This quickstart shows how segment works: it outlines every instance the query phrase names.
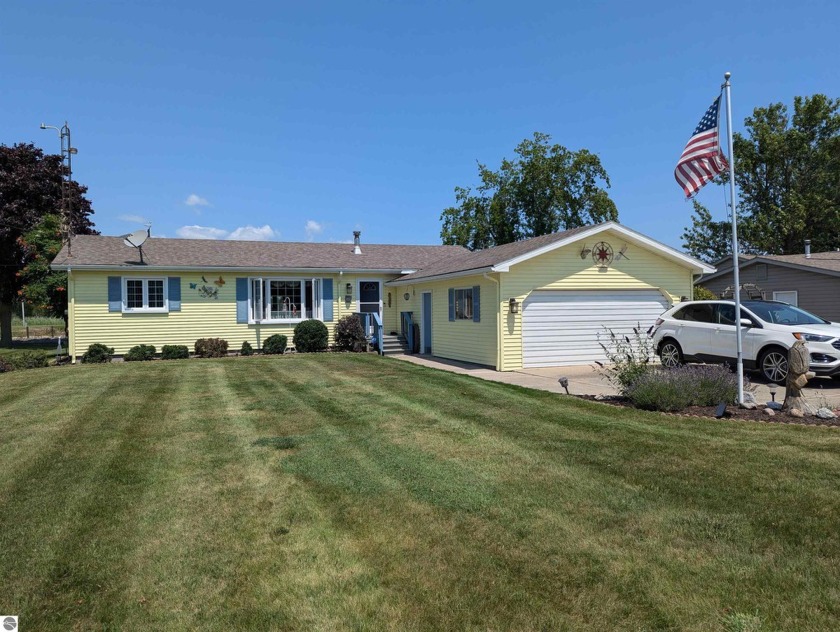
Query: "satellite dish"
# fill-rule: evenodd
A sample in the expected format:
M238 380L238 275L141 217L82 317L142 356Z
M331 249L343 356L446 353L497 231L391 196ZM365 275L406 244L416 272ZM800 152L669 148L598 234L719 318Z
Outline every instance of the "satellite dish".
M142 229L123 236L125 245L131 247L140 248L149 237L149 229Z
M137 248L140 258L140 263L144 264L142 246L150 236L150 226L149 228L137 230L127 235L123 235L124 243L127 246Z

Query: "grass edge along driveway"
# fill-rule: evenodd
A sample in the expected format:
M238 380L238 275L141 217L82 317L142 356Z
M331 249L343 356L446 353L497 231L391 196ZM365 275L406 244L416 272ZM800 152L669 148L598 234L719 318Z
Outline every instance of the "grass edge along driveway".
M305 630L366 629L420 630L595 629L765 630L832 629L840 618L840 491L840 433L833 429L723 422L646 414L461 376L369 355L301 355L286 357L132 363L25 371L0 376L0 612L21 615L22 629Z

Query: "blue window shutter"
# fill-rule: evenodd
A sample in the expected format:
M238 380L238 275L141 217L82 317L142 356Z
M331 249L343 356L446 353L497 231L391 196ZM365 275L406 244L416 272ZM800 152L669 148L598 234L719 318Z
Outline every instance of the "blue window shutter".
M449 321L455 321L455 291L452 287L448 290L449 312Z
M169 311L181 311L181 286L180 277L168 277L168 295Z
M332 322L334 317L333 312L333 279L328 278L324 278L321 283L322 285L322 298L323 320L326 322Z
M236 323L248 323L248 278L236 278Z
M108 312L120 312L122 309L122 281L121 277L115 276L108 276Z
M480 286L473 286L472 290L473 294L473 322L480 322Z

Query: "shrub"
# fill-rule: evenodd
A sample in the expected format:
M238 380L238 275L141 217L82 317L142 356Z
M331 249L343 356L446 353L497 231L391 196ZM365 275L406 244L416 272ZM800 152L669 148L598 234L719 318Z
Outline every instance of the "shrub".
M240 356L250 356L254 354L254 351L252 346L248 341L244 341L240 349Z
M723 402L731 403L736 400L738 388L737 377L724 365L697 365L671 368L658 367L642 374L626 388L625 393L634 406L641 409L672 412L683 410L691 406L710 406Z
M114 349L100 343L93 343L83 355L81 361L84 363L105 363L111 361L111 357L114 353Z
M265 339L263 346L263 353L268 354L283 354L287 346L288 337L281 334L275 334Z
M606 333L603 337L599 335L599 344L605 352L607 363L595 361L598 366L598 372L614 385L622 395L626 395L626 389L639 377L651 369L655 354L651 338L637 325L633 330L633 336L618 334L609 329L605 328Z
M296 350L303 353L327 350L329 333L325 324L319 320L311 319L302 321L295 327L293 340Z
M715 300L719 298L715 293L708 289L702 286L694 286L693 300Z
M210 358L223 357L227 355L228 346L228 342L225 340L217 338L208 338L206 339L198 339L195 343L195 352L197 356L204 358Z
M126 361L149 361L155 358L156 348L154 345L149 345L141 344L133 347L124 355L123 359Z
M340 319L336 325L335 341L337 349L345 351L355 351L353 352L365 351L367 347L367 343L363 326L360 317L356 314L350 314Z
M25 350L18 352L14 352L0 358L0 373L26 369L41 368L49 366L49 357L44 351L38 350Z
M164 345L162 348L161 358L165 360L184 359L189 359L189 351L187 345Z

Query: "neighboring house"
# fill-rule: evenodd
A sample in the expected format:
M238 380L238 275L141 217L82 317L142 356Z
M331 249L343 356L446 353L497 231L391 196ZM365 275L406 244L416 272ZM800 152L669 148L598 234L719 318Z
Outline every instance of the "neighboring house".
M483 364L500 370L583 364L605 357L598 341L608 327L625 335L638 325L646 330L674 301L691 297L695 275L714 272L714 268L612 221L473 252L454 246L359 245L337 244L192 240L149 238L143 247L143 260L118 237L78 236L72 240L72 257L65 246L56 258L52 268L68 270L69 350L75 361L93 341L104 343L121 355L135 344L183 344L191 347L197 338L222 337L236 350L246 339L257 348L267 336L279 332L291 336L295 324L308 317L325 321L332 337L336 320L353 312L378 312L386 333L401 330L411 321L420 325L420 351L440 357Z
M794 305L832 321L840 321L840 251L812 253L806 243L806 253L794 255L742 255L739 259L739 280L742 287L747 285L754 294L760 294L764 300L780 300ZM719 296L731 297L734 285L731 256L727 259L717 262L717 271L700 278L697 283ZM748 297L747 291L741 290L742 299Z

